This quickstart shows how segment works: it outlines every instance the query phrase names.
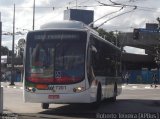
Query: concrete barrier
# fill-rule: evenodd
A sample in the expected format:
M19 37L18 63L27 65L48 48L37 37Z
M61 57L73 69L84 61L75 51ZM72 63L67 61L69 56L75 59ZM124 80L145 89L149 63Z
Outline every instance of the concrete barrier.
M0 87L0 114L4 113L3 112L3 87Z

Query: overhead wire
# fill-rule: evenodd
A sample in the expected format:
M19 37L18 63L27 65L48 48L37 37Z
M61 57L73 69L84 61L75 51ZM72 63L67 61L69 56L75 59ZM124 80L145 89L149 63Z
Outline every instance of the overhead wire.
M93 5L95 6L89 5L91 6L87 5L81 5L89 1L91 0L85 0L83 1L79 3L78 2L77 8L80 7L78 8L83 7L91 7L102 6L100 5ZM59 7L61 12L63 11L61 10L67 9L65 8L70 9L77 7L75 6L77 5L73 5L72 7L67 7L67 4L73 3L77 0L72 0L74 1L68 2L62 7ZM53 16L50 18L52 18L60 16L60 14L55 15L57 16ZM42 20L44 19L38 19L38 22ZM45 16L40 17L43 18Z
M88 2L92 0L86 0L84 1L83 1L77 4L79 4L80 5Z
M88 26L90 26L94 23L102 19L102 18L106 18L105 17L118 12L122 10L123 8L122 6L119 10L112 12L106 14L94 21L89 24Z
M64 7L58 7L59 12L60 11L61 11L65 9L69 7L66 6L69 4L70 6L70 4L75 2L77 0L73 0L71 1L70 1L66 3L64 3L66 4L62 6ZM38 22L44 19L40 19L44 17L44 15L42 16L39 18L38 17ZM53 17L57 17L61 14L57 14L57 15L51 17L55 18ZM53 7L56 8L57 8L57 7ZM55 10L55 9L54 8L54 10Z
M64 6L62 7L45 7L41 6L43 7L37 6L36 5L36 9L39 8L52 8L56 9L54 8L59 9L64 9ZM27 6L29 7L24 7L16 6L16 9L26 9L24 8L29 9L27 8L31 9L34 7L31 7ZM67 2L65 5L70 4L76 1L74 0ZM9 9L13 9L13 7L4 7L2 8ZM38 18L38 20L43 20L41 18L45 17L44 16L44 14L42 17ZM23 27L30 26L32 25L28 25L28 22L25 26L24 24ZM58 13L58 15L59 15L59 14ZM54 15L54 17L55 17L55 16ZM57 17L57 16L56 15L56 17ZM26 28L25 27L25 29L26 29Z
M95 28L99 28L100 27L109 21L115 18L123 15L134 11L134 10L138 8L136 7L131 10L117 15L108 19L102 23L97 27Z
M98 28L105 24L107 22L115 18L128 13L135 11L136 9L140 10L149 11L153 11L158 9L146 7L142 7L140 6L127 4L115 2L111 0L108 1L112 3L111 4L107 4L99 1L100 0L95 0L100 4L105 6L114 7L123 7L121 6L126 7L133 7L133 10L122 13L113 17L108 19L101 24L96 28Z
M144 7L136 5L125 4L123 3L113 2L112 0L108 0L113 4L109 4L103 3L98 0L95 0L100 4L105 6L116 7L122 7L120 6L129 7L135 7L136 6L138 10L140 8L150 10L155 10L156 12L157 8L151 7Z
M105 6L116 7L123 7L121 6L126 7L135 7L135 5L129 5L127 4L114 2L113 0L108 0L113 4L107 4L103 3L97 0L94 1L98 1L99 4L100 2L100 5L87 5L89 6L86 5L82 6L82 4L84 4L88 2L89 1L91 0L85 0L83 1L79 3L78 3L77 7L94 7L99 6L97 7L101 6ZM137 6L136 5L137 9L137 10L148 11L152 11L150 12L154 11L153 12L157 10L156 8L145 7ZM66 8L66 5L69 4L74 4L76 0L71 0L73 1L70 1L66 3L65 4L63 7L53 7L57 9L62 9ZM37 8L54 8L52 7L46 7L48 6L45 7L41 6L43 7L38 6L35 8L39 9ZM128 1L128 3L133 2L140 1L138 0L133 0L135 1L129 0ZM18 6L15 8L21 8L19 9L24 8L34 8L32 7L18 7ZM37 19L38 22L42 20L44 20L40 18L45 17L43 16L38 18ZM27 26L31 26L27 24L29 23L25 24L27 25L23 25L23 27ZM9 8L13 8L11 7L7 7L7 9ZM60 15L58 14L57 16L56 14L56 17ZM55 17L55 16L51 16L54 17ZM73 7L75 7L74 5Z

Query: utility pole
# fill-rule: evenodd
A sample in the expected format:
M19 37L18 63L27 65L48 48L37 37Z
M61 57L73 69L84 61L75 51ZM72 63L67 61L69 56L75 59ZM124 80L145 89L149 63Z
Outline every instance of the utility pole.
M13 32L12 39L13 37L12 44L12 60L11 64L12 62L11 76L11 81L10 85L16 85L14 83L15 77L14 64L14 47L15 33L15 5L14 3L14 7L13 20Z
M116 29L115 33L116 43L115 43L118 48L118 31Z
M158 30L160 30L160 18L159 17L157 18L158 24Z
M35 21L35 0L34 0L33 7L33 29L34 31Z
M160 31L160 19L159 16L156 20L158 21L158 37L159 39ZM158 67L158 83L160 79L159 69L160 71L160 63L158 62L157 61ZM158 48L157 50L158 60L160 60L159 57L160 57L159 48L159 47ZM158 45L159 46L160 45L160 44ZM160 39L159 40L160 42Z
M2 78L1 73L1 47L2 33L2 28L1 15L1 11L0 13L0 114L4 113L3 112L3 87L1 87L1 80L2 82L1 76Z
M77 0L76 1L76 10L77 8Z

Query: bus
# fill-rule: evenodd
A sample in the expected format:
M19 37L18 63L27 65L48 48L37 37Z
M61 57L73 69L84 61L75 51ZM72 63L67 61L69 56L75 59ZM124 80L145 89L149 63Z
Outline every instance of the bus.
M41 26L40 30L37 30L28 32L26 39L26 43L24 57L24 79L23 81L24 89L23 93L25 102L40 103L43 109L48 109L50 104L54 103L59 104L86 103L89 103L97 108L99 106L101 101L108 98L111 101L116 101L116 97L120 94L122 90L121 69L121 50L117 47L111 43L99 36L98 32L89 27L81 22L77 21L63 21L61 22L54 22L45 24Z

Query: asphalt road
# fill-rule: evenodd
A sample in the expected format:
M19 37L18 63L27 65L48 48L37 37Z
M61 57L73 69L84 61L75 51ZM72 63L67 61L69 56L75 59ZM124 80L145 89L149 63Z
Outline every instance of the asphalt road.
M117 97L117 102L113 103L112 103L107 100L103 101L98 109L92 109L90 105L88 104L77 104L71 105L65 104L52 104L48 110L45 110L41 109L41 105L40 104L30 103L24 103L23 100L23 96L22 89L4 88L4 110L8 110L9 112L14 113L21 119L58 119L65 118L63 119L87 118L106 118L110 119L111 118L118 117L123 119L124 116L135 116L142 113L142 118L147 112L147 118L151 117L158 118L160 110L160 89L153 89L155 88L150 89L140 88L142 89L136 88L123 88L122 94L121 95ZM130 115L123 115L125 114L132 114Z

